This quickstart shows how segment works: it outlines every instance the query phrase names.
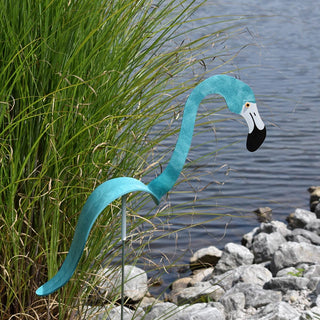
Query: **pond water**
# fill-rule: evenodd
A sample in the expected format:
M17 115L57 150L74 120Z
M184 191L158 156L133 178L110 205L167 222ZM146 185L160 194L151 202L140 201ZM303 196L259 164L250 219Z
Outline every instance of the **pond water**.
M153 242L145 255L161 266L168 264L167 257L173 259L182 255L181 264L188 262L193 251L206 246L214 245L222 249L227 242L241 243L241 236L259 224L252 212L259 207L270 206L273 210L273 218L281 221L297 207L309 209L309 195L306 189L312 185L320 185L320 38L319 26L320 7L310 0L301 1L293 0L272 0L261 2L250 0L240 0L234 1L208 1L207 6L199 11L197 15L207 16L209 11L212 16L226 15L253 16L246 20L247 30L227 43L229 47L243 46L249 43L253 45L243 48L232 62L216 70L217 73L231 71L251 86L256 95L260 113L267 126L267 139L259 150L253 153L246 152L245 143L247 129L246 125L237 121L228 121L214 127L208 123L209 137L199 134L194 139L189 159L194 159L208 152L208 148L213 151L217 148L239 140L239 142L206 159L193 169L202 177L199 182L196 178L175 188L170 195L170 204L177 207L174 212L189 213L164 222L168 223L166 231L173 234ZM162 290L170 281L178 276L178 268L173 268L162 275L164 286L153 291ZM229 117L229 111L221 111L221 116ZM216 220L218 214L226 214L223 218ZM203 147L199 144L203 143L205 138L207 142ZM169 143L175 145L175 137Z

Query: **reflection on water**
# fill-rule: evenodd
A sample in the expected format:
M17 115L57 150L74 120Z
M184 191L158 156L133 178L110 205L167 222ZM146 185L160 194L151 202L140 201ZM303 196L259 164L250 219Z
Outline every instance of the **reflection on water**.
M195 169L201 180L194 179L175 188L170 197L172 207L183 203L190 203L175 211L181 214L190 213L167 221L169 231L185 229L176 234L155 241L150 247L149 257L158 262L163 261L165 256L185 254L181 262L188 262L191 252L208 245L224 246L227 242L234 241L239 243L242 235L258 224L251 212L259 207L268 206L272 208L274 219L282 220L297 207L308 208L308 197L307 188L312 185L320 185L320 150L319 146L320 128L320 43L319 26L320 6L316 6L313 1L272 0L262 3L251 0L227 1L210 1L200 14L207 15L209 11L214 15L251 15L255 17L247 20L248 31L237 38L230 41L229 46L251 43L256 44L243 49L233 63L217 70L221 72L241 68L236 74L253 88L258 101L259 111L267 126L267 138L261 149L254 153L247 153L245 146L247 127L238 121L230 121L217 124L213 133L195 136L189 158L195 159L209 151L236 141L240 141L199 164ZM165 282L171 280L175 274L164 275ZM214 214L228 214L223 218L216 220ZM226 109L220 115L231 116ZM199 224L191 229L187 228L191 224ZM195 147L207 140L206 145ZM194 204L195 196L199 201ZM170 143L175 144L174 138Z

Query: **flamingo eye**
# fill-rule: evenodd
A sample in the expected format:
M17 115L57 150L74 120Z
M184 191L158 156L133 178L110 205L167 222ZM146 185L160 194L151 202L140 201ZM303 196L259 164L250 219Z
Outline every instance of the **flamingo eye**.
M250 107L250 103L248 101L245 105L246 108L249 108Z

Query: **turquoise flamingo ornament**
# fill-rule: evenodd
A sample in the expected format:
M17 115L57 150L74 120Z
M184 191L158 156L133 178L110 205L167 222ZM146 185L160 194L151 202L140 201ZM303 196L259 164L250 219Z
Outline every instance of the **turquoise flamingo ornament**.
M249 130L247 138L247 149L252 152L258 149L265 139L266 133L266 128L258 112L255 97L250 87L242 81L226 75L215 75L199 83L192 91L187 100L185 105L181 127L178 139L170 161L164 171L147 185L139 180L128 177L123 177L111 179L103 183L94 190L89 197L84 205L79 217L76 227L74 237L69 251L60 269L54 277L37 289L37 295L44 296L54 292L67 283L73 274L76 268L83 251L92 226L101 212L112 202L116 199L122 197L131 192L145 192L151 195L156 204L159 204L162 197L173 187L179 176L182 170L190 148L198 107L203 99L207 96L213 94L219 94L224 98L230 111L243 116L247 123ZM123 217L122 230L122 240L125 241L125 221ZM124 200L122 205L125 206Z

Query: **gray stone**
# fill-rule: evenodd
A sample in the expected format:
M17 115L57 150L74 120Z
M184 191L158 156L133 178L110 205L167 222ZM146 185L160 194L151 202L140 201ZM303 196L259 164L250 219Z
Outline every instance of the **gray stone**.
M295 235L291 241L298 242L298 243L302 243L302 242L311 244L311 241L303 236L301 235Z
M214 285L218 285L224 289L225 291L230 290L234 282L237 277L236 272L235 274L234 270L230 270L222 274L216 275L213 276L212 280L210 280L211 284Z
M209 300L218 301L225 292L221 287L217 285L213 286L210 282L199 282L195 286L186 288L176 293L176 295L172 297L172 301L179 305L195 303L208 301Z
M225 247L221 257L216 266L213 273L216 274L220 274L233 269L241 265L248 265L253 263L254 256L253 255L248 248L244 247L244 246L232 243L228 243Z
M258 312L258 313L248 319L249 320L299 320L300 318L300 313L293 308L289 303L281 301L282 302L273 303L269 304Z
M164 303L156 304L144 318L144 320L206 320L210 319L221 320L225 320L224 312L222 311L211 303L199 303L192 305L187 305L179 307L171 303Z
M265 283L263 288L265 289L278 290L284 293L285 293L289 290L302 290L307 288L309 281L309 279L301 277L293 276L289 276L287 277L276 277L271 279L267 282Z
M300 242L304 242L311 243L316 245L320 245L320 236L319 236L313 232L304 229L298 228L297 228L293 230L290 235L287 236L287 240L291 241Z
M253 211L256 215L259 222L268 222L272 221L272 209L269 207L261 207Z
M247 233L242 237L241 244L246 247L250 249L252 246L252 244L254 236L260 232L260 228L258 226L251 231Z
M310 204L319 202L320 200L320 187L318 186L311 186L308 190L310 194Z
M319 236L320 236L320 219L316 219L318 220L315 220L307 224L304 228L307 230L311 231L315 233Z
M138 302L138 306L144 309L150 308L151 307L157 303L161 303L162 301L150 295L148 297L148 295L144 297L143 297L141 301Z
M317 296L320 295L320 284L319 282L316 288L315 292Z
M313 265L309 266L309 268L304 272L303 276L310 279L316 277L320 277L320 266L318 263L317 265Z
M190 284L192 280L192 278L190 277L184 277L186 278L182 278L178 279L172 283L171 288L172 292L174 292L176 293L188 287Z
M320 247L311 244L305 243L289 242L282 244L274 254L271 263L271 271L275 274L280 270L286 267L295 266L301 263L313 264L317 264L320 260Z
M227 272L220 275L215 275L210 282L213 284L217 284L223 288L226 291L232 288L232 286L240 282L260 285L262 287L265 282L269 281L272 277L271 272L266 268L261 265L253 264L255 265L248 265L240 266L232 270L227 271Z
M245 306L246 308L250 307L259 308L263 306L267 305L271 303L281 301L282 296L280 292L276 291L271 291L262 289L262 288L257 287L253 290L249 290L245 292L245 296L246 300Z
M214 246L209 246L211 247L204 248L197 251L193 255L190 260L190 266L191 270L194 270L203 268L207 268L215 266L221 257L222 253L222 251Z
M183 308L179 307L172 303L168 302L162 302L164 303L159 303L154 305L149 312L145 315L144 320L175 320L177 319L177 315L182 309Z
M207 307L212 307L217 308L223 315L225 312L225 310L223 305L219 302L209 302L207 305Z
M318 202L315 204L314 211L318 219L320 218L320 202Z
M182 309L176 316L175 320L206 320L210 319L219 320L225 320L225 317L223 312L216 307L210 303L200 303L196 304L190 305L185 308Z
M320 282L320 277L313 277L309 278L308 288L309 290L314 291L316 289Z
M92 296L91 300L97 302L101 299L104 300L111 300L115 297L120 295L121 289L121 270L117 269L113 269L105 268L100 271L97 276L98 285L96 287L96 292ZM133 266L127 265L124 270L125 274L124 294L126 298L134 302L141 300L146 294L148 290L147 281L147 275L145 271L137 267Z
M288 302L294 308L301 313L306 309L310 309L312 302L310 298L310 291L308 290L302 290L298 291L294 290L290 290L284 295L283 296L282 301Z
M274 253L279 247L282 244L286 242L285 238L278 232L276 232L269 234L263 232L255 236L253 241L252 250L254 255L255 261L255 263L259 263L265 261L267 261L271 259Z
M113 307L109 305L106 306L108 307L95 307L87 306L83 308L81 315L78 319L81 320L120 320L121 318L121 306ZM137 320L141 320L145 314L143 309L141 308L137 308L137 310L132 310L124 306L123 311L123 320L129 320L133 319Z
M269 290L265 290L258 285L245 283L237 283L234 287L227 291L225 295L221 300L228 296L230 294L238 293L240 292L244 294L245 298L245 308L253 307L254 308L259 308L268 304L281 301L282 296L281 292Z
M211 279L214 268L205 268L207 269L202 269L196 270L194 271L192 277L191 275L192 282L191 280L191 285L198 282L207 281Z
M320 307L318 306L316 306L312 308L311 309L304 312L300 319L302 320L309 319L315 320L319 319L320 313Z
M223 305L225 309L225 312L228 314L235 311L242 311L245 307L245 296L243 292L232 292L228 294L227 294L222 297L220 301Z
M105 319L107 316L107 309L100 307L84 306L81 310L80 312L76 312L75 317L80 320L105 320Z
M145 313L144 312L142 308L138 308L137 310L132 310L128 308L124 307L123 320L131 320L133 319L138 320L143 319ZM117 307L112 308L110 312L108 314L106 318L103 318L103 320L121 320L121 306L117 306Z
M290 267L282 269L277 272L276 277L288 277L290 275L298 275L302 272L297 269L298 268L293 267Z
M311 223L315 220L317 219L316 214L313 212L306 210L298 208L297 208L294 213L292 213L285 219L287 220L289 225L292 229L297 228L303 228L307 225Z
M267 269L264 267L260 265L254 264L255 265L242 266L238 267L235 271L235 276L233 282L235 284L239 282L249 283L258 285L263 286L265 282L269 281L272 277L272 273Z
M286 224L282 222L278 221L272 221L269 223L261 223L260 228L259 228L261 233L262 232L269 234L277 232L281 234L283 237L287 237L291 232L292 231L288 229Z

